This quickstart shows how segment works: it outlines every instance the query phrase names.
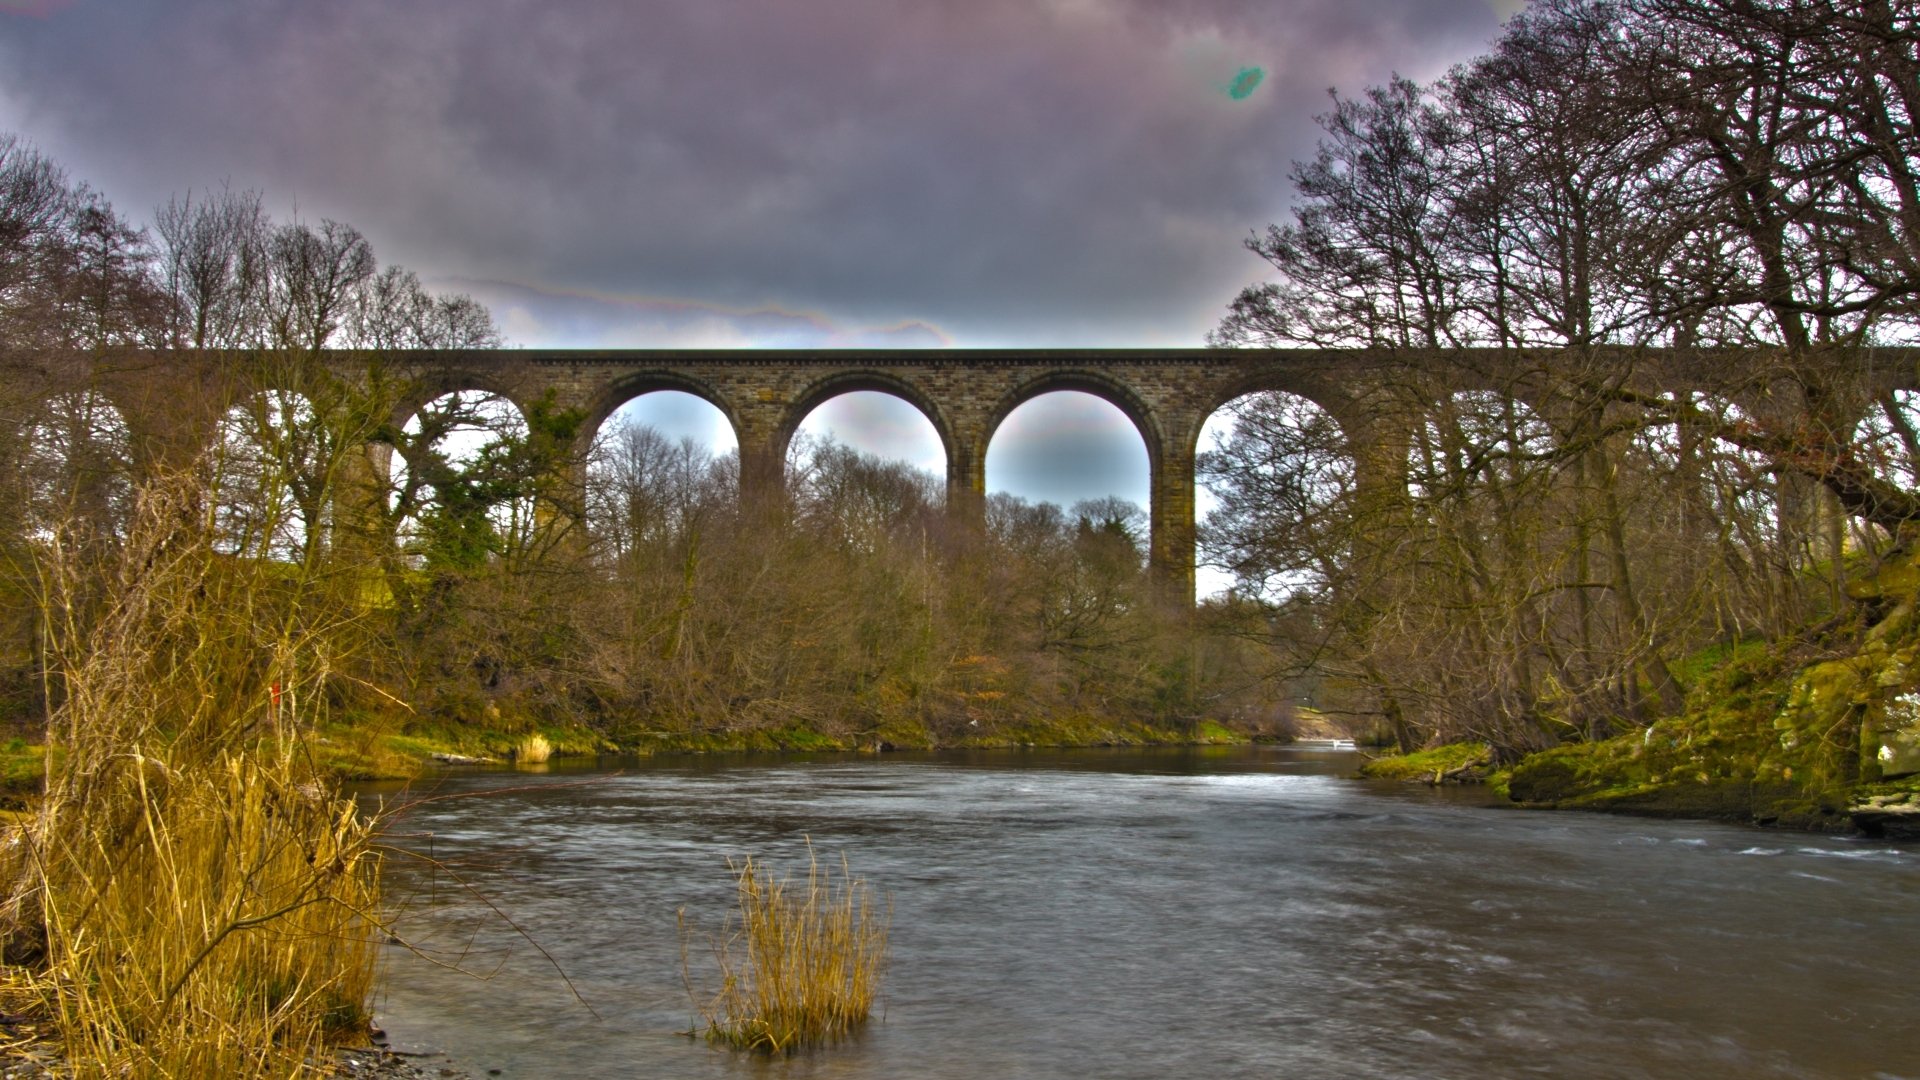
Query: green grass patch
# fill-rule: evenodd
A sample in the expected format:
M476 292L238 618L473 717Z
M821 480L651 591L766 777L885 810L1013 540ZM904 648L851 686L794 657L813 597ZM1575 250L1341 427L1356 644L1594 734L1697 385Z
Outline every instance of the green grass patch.
M0 808L17 809L26 805L27 801L43 792L48 765L48 749L45 745L31 743L17 737L0 744ZM57 747L53 752L56 770L64 759L64 752Z
M1246 737L1229 729L1223 725L1213 720L1203 720L1195 727L1194 740L1201 743L1212 744L1237 744L1249 741Z
M1720 643L1698 650L1671 664L1670 671L1683 686L1694 687L1713 674L1734 665L1764 664L1769 650L1769 643L1761 639L1747 639Z

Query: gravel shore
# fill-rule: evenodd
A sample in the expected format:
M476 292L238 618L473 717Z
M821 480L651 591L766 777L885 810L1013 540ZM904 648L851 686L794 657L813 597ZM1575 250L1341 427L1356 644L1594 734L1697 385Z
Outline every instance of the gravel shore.
M335 1075L342 1077L363 1078L367 1080L416 1080L420 1078L434 1078L438 1080L475 1080L470 1073L449 1064L444 1054L411 1054L378 1047L360 1049L342 1049L338 1055L339 1064Z
M443 1053L411 1053L375 1046L364 1048L341 1048L336 1054L331 1076L356 1080L475 1080L472 1074L451 1064ZM59 1043L38 1039L27 1039L0 1047L0 1080L59 1080L70 1075L63 1063Z

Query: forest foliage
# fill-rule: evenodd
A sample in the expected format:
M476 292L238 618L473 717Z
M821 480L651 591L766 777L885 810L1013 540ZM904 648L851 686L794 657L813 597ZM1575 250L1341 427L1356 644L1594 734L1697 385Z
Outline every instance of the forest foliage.
M1545 0L1512 19L1491 51L1424 87L1404 78L1333 100L1317 155L1293 168L1294 216L1249 238L1273 275L1241 292L1212 338L1217 345L1351 347L1398 359L1376 414L1397 417L1361 446L1328 414L1281 395L1243 400L1235 434L1200 460L1202 474L1225 498L1202 532L1207 557L1231 568L1268 618L1256 631L1294 671L1315 673L1345 693L1344 708L1392 727L1403 745L1484 740L1502 757L1641 727L1682 708L1701 656L1865 617L1844 599L1844 582L1906 552L1919 508L1913 355L1920 299L1920 18L1909 5L1865 0Z
M1293 169L1294 214L1248 241L1273 274L1233 300L1215 345L1358 348L1377 361L1358 425L1277 393L1233 402L1234 430L1199 458L1221 507L1202 525L1202 558L1233 573L1237 587L1188 614L1153 600L1138 509L1110 499L1066 509L994 496L982 530L949 517L937 479L833 444L797 443L779 497L744 498L736 459L618 423L590 433L578 414L471 391L434 398L402 424L383 411L383 358L407 348L490 349L501 336L479 304L430 292L344 224L270 221L257 194L224 190L175 198L138 228L20 139L0 141L0 334L14 490L0 507L0 545L19 568L54 520L77 521L104 555L114 548L151 447L82 382L62 381L45 356L105 357L127 347L232 349L278 390L220 403L200 468L226 552L320 574L357 603L349 648L328 683L339 715L449 735L571 729L628 746L957 744L1163 734L1219 718L1273 731L1296 701L1407 746L1472 738L1507 756L1634 728L1681 709L1703 655L1849 615L1845 579L1903 551L1919 508L1920 444L1909 390L1920 268L1920 78L1914 14L1897 4L1790 0L1546 0L1510 21L1490 52L1424 87L1402 78L1332 102L1318 154ZM26 724L46 710L29 604L7 606L6 711Z
M560 747L896 745L1177 738L1203 715L1258 705L1266 693L1258 646L1234 640L1197 644L1147 587L1145 517L1123 500L1093 500L1070 509L995 496L983 531L950 520L937 478L827 441L795 440L781 496L743 498L738 459L617 421L589 433L578 413L474 390L441 393L396 424L390 402L407 394L390 362L408 348L454 353L501 344L489 313L467 298L432 294L408 270L380 266L365 238L341 222L273 222L256 193L224 191L175 198L140 229L20 139L0 141L0 257L10 470L0 536L16 600L33 592L28 569L50 529L85 534L104 567L123 544L136 489L161 464L198 475L220 551L235 559L282 565L290 578L321 580L357 605L327 685L334 718L503 752L535 728L551 729ZM169 442L129 423L87 376L129 361L165 364L168 350L218 349L258 392L185 385L179 392L208 419L202 436ZM6 711L29 734L47 710L30 603L8 608Z

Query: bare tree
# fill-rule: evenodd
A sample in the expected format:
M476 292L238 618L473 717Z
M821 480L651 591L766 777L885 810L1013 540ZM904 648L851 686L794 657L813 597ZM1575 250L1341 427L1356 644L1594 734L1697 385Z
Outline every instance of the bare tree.
M351 312L354 291L374 275L376 265L370 245L356 229L333 220L323 220L318 229L298 222L281 225L270 233L267 250L272 273L267 315L268 338L275 347L316 351L326 347Z
M259 192L224 189L195 198L191 191L170 200L155 211L155 229L160 241L160 277L174 304L173 344L194 348L242 348L258 342L269 272L267 251L270 227Z
M1217 344L1371 345L1392 348L1432 348L1459 343L1460 282L1445 266L1455 223L1446 198L1453 182L1447 152L1457 135L1451 118L1415 82L1397 77L1385 87L1370 88L1360 100L1335 97L1333 110L1317 119L1326 134L1313 161L1295 164L1291 179L1303 199L1290 226L1273 225L1245 245L1280 271L1277 280L1244 290L1211 338Z

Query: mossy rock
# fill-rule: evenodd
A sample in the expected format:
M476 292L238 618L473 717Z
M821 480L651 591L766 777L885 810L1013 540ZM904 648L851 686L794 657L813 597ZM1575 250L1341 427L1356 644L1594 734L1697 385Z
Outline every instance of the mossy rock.
M1776 805L1782 802L1803 801L1802 793L1791 787L1762 786L1741 778L1722 778L1703 783L1648 785L1636 789L1598 792L1570 805L1657 816L1715 819L1746 822L1778 819Z
M1848 806L1864 791L1889 791L1885 781L1906 777L1905 787L1920 788L1920 559L1905 555L1885 560L1848 587L1874 625L1841 619L1774 642L1746 642L1716 646L1676 665L1691 686L1682 713L1608 741L1563 746L1529 756L1495 778L1512 799L1523 804L1745 821L1827 831L1849 827Z
M1863 601L1895 599L1911 599L1920 596L1920 564L1910 555L1888 559L1875 567L1872 573L1854 576L1846 583L1845 590L1849 597Z
M1510 799L1517 802L1545 805L1557 805L1567 800L1594 793L1592 780L1564 756L1546 752L1526 758L1506 773L1505 784Z

